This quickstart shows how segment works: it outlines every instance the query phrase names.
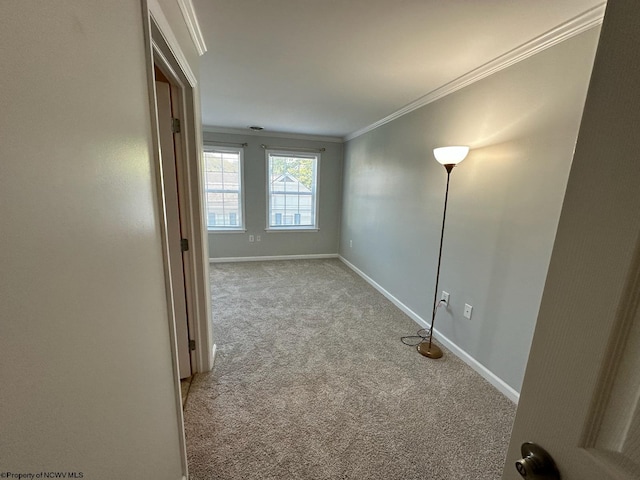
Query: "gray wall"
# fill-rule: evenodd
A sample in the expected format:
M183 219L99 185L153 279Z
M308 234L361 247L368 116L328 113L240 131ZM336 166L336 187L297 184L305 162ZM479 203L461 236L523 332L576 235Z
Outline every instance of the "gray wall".
M342 182L342 143L250 135L227 134L204 132L205 145L220 142L249 143L244 149L244 167L246 232L209 233L209 250L210 258L294 255L337 254L339 237ZM266 232L266 163L265 152L261 145L305 148L327 148L321 154L319 180L319 232ZM261 242L249 243L249 235L261 235Z
M432 158L433 147L464 143L472 147L469 157L452 172L440 287L451 294L449 309L438 312L435 328L516 390L520 390L572 158L599 31L595 28L348 142L345 147L344 198L340 254L424 319L430 320L446 175L445 170ZM472 320L465 319L462 314L465 302L474 306Z

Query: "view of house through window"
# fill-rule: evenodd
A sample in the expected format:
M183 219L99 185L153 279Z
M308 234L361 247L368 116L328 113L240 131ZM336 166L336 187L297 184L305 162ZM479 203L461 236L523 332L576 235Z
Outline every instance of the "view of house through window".
M244 229L242 180L242 163L243 151L239 148L233 148L205 146L204 156L205 160L205 185L207 226L209 230L239 230Z
M268 229L317 229L317 177L319 158L319 154L312 154L292 152L267 151L268 170Z

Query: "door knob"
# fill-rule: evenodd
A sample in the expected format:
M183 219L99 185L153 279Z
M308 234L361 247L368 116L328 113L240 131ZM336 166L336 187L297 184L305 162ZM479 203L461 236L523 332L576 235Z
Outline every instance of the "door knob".
M516 468L522 477L528 480L560 480L560 474L553 459L546 450L534 443L527 442L522 444L521 449L522 458L515 463Z

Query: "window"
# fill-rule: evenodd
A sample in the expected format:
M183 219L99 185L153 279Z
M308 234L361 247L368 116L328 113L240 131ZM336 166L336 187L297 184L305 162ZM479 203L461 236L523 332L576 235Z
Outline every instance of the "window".
M267 174L268 220L267 227L271 230L317 230L317 183L320 155L296 152L267 151Z
M243 150L239 148L232 148L212 146L205 146L204 158L205 162L205 185L207 228L212 231L223 231L244 230L243 192L242 185Z

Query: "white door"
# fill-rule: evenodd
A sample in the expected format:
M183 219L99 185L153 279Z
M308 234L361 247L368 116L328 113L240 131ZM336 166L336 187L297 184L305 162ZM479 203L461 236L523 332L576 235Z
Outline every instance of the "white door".
M176 338L178 354L178 363L180 378L185 378L191 375L187 305L186 296L183 257L181 245L182 238L176 165L174 134L172 127L172 110L171 85L162 81L155 81L162 167L165 207L169 248L169 260L172 284Z
M522 478L515 468L522 442L533 442L546 449L555 461L563 480L583 480L640 479L640 79L640 3L636 0L609 0L559 225L502 480ZM524 478L545 478L530 474Z

